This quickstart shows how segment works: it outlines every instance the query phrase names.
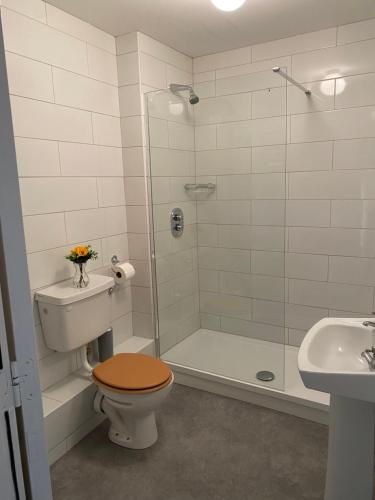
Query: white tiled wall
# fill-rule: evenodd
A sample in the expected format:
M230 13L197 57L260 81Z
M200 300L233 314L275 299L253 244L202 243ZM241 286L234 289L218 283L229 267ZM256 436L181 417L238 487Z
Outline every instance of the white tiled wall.
M71 16L40 0L4 0L1 10L12 112L30 280L32 291L72 276L72 264L63 258L74 244L88 243L99 252L99 259L89 264L91 270L107 272L111 256L116 253L122 261L129 257L127 233L123 166L122 159L119 98L115 38ZM65 378L80 366L76 353L55 353L46 348L37 312L35 318L41 383L43 390ZM116 343L123 341L132 334L131 299L130 286L115 291L113 302L113 323Z
M195 203L187 198L183 188L184 183L194 181L195 172L193 115L187 112L188 106L180 99L173 100L161 93L155 93L150 100L150 138L152 149L152 189L154 204L154 218L159 306L159 322L161 338L161 349L164 350L198 328L199 320L198 314L196 248L196 218ZM129 252L137 273L132 283L133 315L133 331L136 336L153 337L151 263L149 238L152 223L149 212L150 180L148 161L148 130L147 103L143 93L166 88L170 82L192 83L192 59L140 33L132 33L117 38L117 52L120 99L120 108L125 178L125 193L127 205ZM169 212L177 204L185 210L187 227L184 235L178 242L169 235Z
M196 142L196 182L213 182L217 191L197 201L199 279L201 323L202 327L284 343L284 307L285 289L284 285L285 201L286 192L285 157L287 134L286 106L287 102L287 88L284 80L275 77L271 69L245 66L241 75L241 67L225 70L223 57L216 56L223 78L216 79L213 71L197 75L196 91L199 95L203 78L209 78L212 85L209 92L204 93L198 105L194 107ZM249 56L249 51L240 51L241 58ZM307 207L307 212L311 211L314 207Z
M198 234L202 323L206 327L274 340L284 341L280 330L249 328L252 323L283 325L283 312L278 301L283 298L282 280L284 261L283 215L285 210L287 231L285 268L287 285L285 289L287 342L298 346L306 330L322 317L329 315L370 315L374 307L375 223L371 221L375 211L375 156L374 81L375 19L194 59L194 78L196 90L203 98L196 111L196 141L197 175L207 176L217 184L217 192L210 201L198 203ZM299 90L289 85L285 97L280 77L271 71L275 65L287 68L289 74L313 91L309 99ZM260 127L257 135L249 118L259 119ZM285 168L287 173L285 194L283 181ZM245 102L251 91L251 104ZM287 145L282 144L287 133ZM282 201L286 193L286 207Z

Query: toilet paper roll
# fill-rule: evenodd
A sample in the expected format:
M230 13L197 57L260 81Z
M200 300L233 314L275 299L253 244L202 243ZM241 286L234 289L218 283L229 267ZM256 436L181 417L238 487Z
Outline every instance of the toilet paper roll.
M115 275L115 281L117 284L121 284L132 278L135 274L135 270L132 264L126 262L126 263L119 264L112 266L112 269Z

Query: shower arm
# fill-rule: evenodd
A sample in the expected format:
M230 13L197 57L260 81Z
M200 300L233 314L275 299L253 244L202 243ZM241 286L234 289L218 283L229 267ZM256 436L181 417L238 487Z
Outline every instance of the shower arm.
M295 80L286 73L279 67L273 67L273 72L277 73L295 86L304 92L307 96L311 96L311 90L308 89Z
M193 90L191 85L175 84L171 83L169 86L170 89L173 93L183 91L191 91Z

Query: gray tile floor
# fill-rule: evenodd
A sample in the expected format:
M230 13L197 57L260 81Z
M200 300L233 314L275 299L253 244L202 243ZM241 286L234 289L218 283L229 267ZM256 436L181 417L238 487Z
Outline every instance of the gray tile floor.
M124 449L110 443L106 438L107 422L101 425L54 465L52 469L54 500L263 500L308 500L323 499L328 429L324 426L291 416L223 397L181 386L176 385L158 415L159 440L151 449L138 451Z

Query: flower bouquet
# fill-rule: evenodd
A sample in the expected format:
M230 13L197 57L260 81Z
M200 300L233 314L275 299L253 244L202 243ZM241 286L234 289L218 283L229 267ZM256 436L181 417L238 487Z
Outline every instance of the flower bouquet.
M65 258L73 263L75 268L75 273L73 279L73 283L74 287L79 288L84 288L88 286L89 282L89 277L86 271L86 267L88 260L94 260L98 258L98 253L92 249L90 245L86 246L78 246L72 249L69 255L68 254Z

